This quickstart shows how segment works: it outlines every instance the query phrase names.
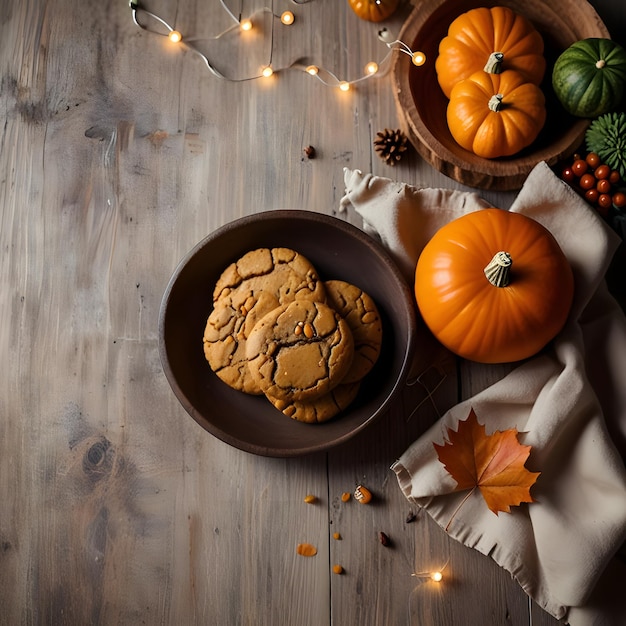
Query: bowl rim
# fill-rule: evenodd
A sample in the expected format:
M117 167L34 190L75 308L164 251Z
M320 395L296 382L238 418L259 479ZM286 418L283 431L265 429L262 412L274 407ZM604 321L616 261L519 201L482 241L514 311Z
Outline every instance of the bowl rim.
M260 456L277 458L298 457L329 450L351 439L382 416L396 396L402 383L407 379L415 352L417 313L410 287L390 253L381 242L353 224L332 215L301 209L272 209L237 218L224 224L208 234L195 244L178 262L168 281L161 300L158 319L158 350L163 372L176 398L188 414L205 430L218 439L237 449ZM173 291L179 279L191 261L205 248L211 245L225 234L245 227L260 220L280 220L289 219L308 222L312 221L341 231L345 234L358 240L361 244L373 249L399 287L406 321L406 342L398 369L398 375L383 400L375 410L351 429L321 443L305 444L290 448L261 445L243 440L216 425L194 406L177 379L169 357L166 336L166 324ZM322 424L308 427L323 428Z

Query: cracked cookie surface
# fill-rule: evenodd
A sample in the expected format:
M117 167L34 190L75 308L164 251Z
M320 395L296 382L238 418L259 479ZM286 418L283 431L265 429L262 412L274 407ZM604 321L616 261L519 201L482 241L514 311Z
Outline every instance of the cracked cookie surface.
M213 293L213 301L216 302L225 296L239 291L252 294L252 298L261 291L273 295L281 305L299 299L324 301L325 296L323 284L311 262L301 254L289 248L282 248L261 248L248 252L226 268L216 283Z
M347 323L339 314L325 303L297 300L272 310L256 324L246 341L246 353L250 372L263 392L278 400L298 401L316 399L329 392L338 385L349 370L353 360L354 346L352 335Z
M285 415L297 421L313 424L325 422L336 416L353 402L358 393L360 382L345 384L341 383L327 393L315 399L302 401L294 400L276 399L269 395L265 395L273 405Z
M357 286L341 280L329 280L324 283L328 303L339 315L345 319L352 333L354 341L354 358L350 369L341 383L355 382L362 379L372 369L378 358L381 350L383 333L381 317L374 301L369 295Z
M255 379L251 376L247 362L245 345L247 338L257 321L273 309L298 299L325 300L324 287L313 265L302 255L288 248L260 248L246 253L222 272L213 291L213 309L208 317L203 336L204 355L211 368L223 382L240 391L257 395L262 393Z

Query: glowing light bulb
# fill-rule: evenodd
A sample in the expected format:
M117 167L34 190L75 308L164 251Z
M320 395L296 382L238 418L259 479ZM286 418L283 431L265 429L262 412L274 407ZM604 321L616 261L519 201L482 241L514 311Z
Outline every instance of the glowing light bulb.
M320 69L316 66L314 65L310 65L306 68L306 72L311 75L314 76L318 74L319 70Z
M435 582L441 582L441 581L443 578L443 576L441 572L440 571L436 571L431 573L430 578Z
M281 15L281 22L286 25L288 25L293 24L295 17L294 19L294 14L290 11L284 11Z
M425 53L417 51L412 54L412 63L417 66L421 66L425 63L426 59Z
M371 61L365 66L365 70L366 74L371 75L372 75L378 72L378 64L375 62Z
M246 19L242 21L241 20L240 27L242 31L250 31L252 28L252 24L251 20L247 19Z
M168 35L169 40L174 43L179 43L182 39L182 35L179 31L175 30L171 30Z
M262 69L262 76L267 78L273 75L273 68L272 70L271 66L267 66Z
M346 81L341 81L339 84L339 89L342 91L347 92L350 88L350 84Z

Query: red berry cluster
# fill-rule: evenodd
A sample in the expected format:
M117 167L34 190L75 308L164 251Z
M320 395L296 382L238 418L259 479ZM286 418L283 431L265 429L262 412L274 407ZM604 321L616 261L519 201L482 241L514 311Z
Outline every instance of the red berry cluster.
M618 209L626 208L626 195L618 186L620 182L620 173L603 163L600 158L595 152L590 152L584 158L578 154L574 154L572 164L564 167L561 172L561 178L575 189L604 216L608 215L609 209L613 206Z

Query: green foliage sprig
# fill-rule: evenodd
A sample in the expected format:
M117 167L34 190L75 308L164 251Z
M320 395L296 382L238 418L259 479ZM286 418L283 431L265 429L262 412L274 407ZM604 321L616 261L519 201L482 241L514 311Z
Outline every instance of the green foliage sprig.
M601 160L614 170L618 171L622 180L626 180L626 112L613 112L601 115L591 123L585 135L586 148L588 152L594 152L600 156Z

